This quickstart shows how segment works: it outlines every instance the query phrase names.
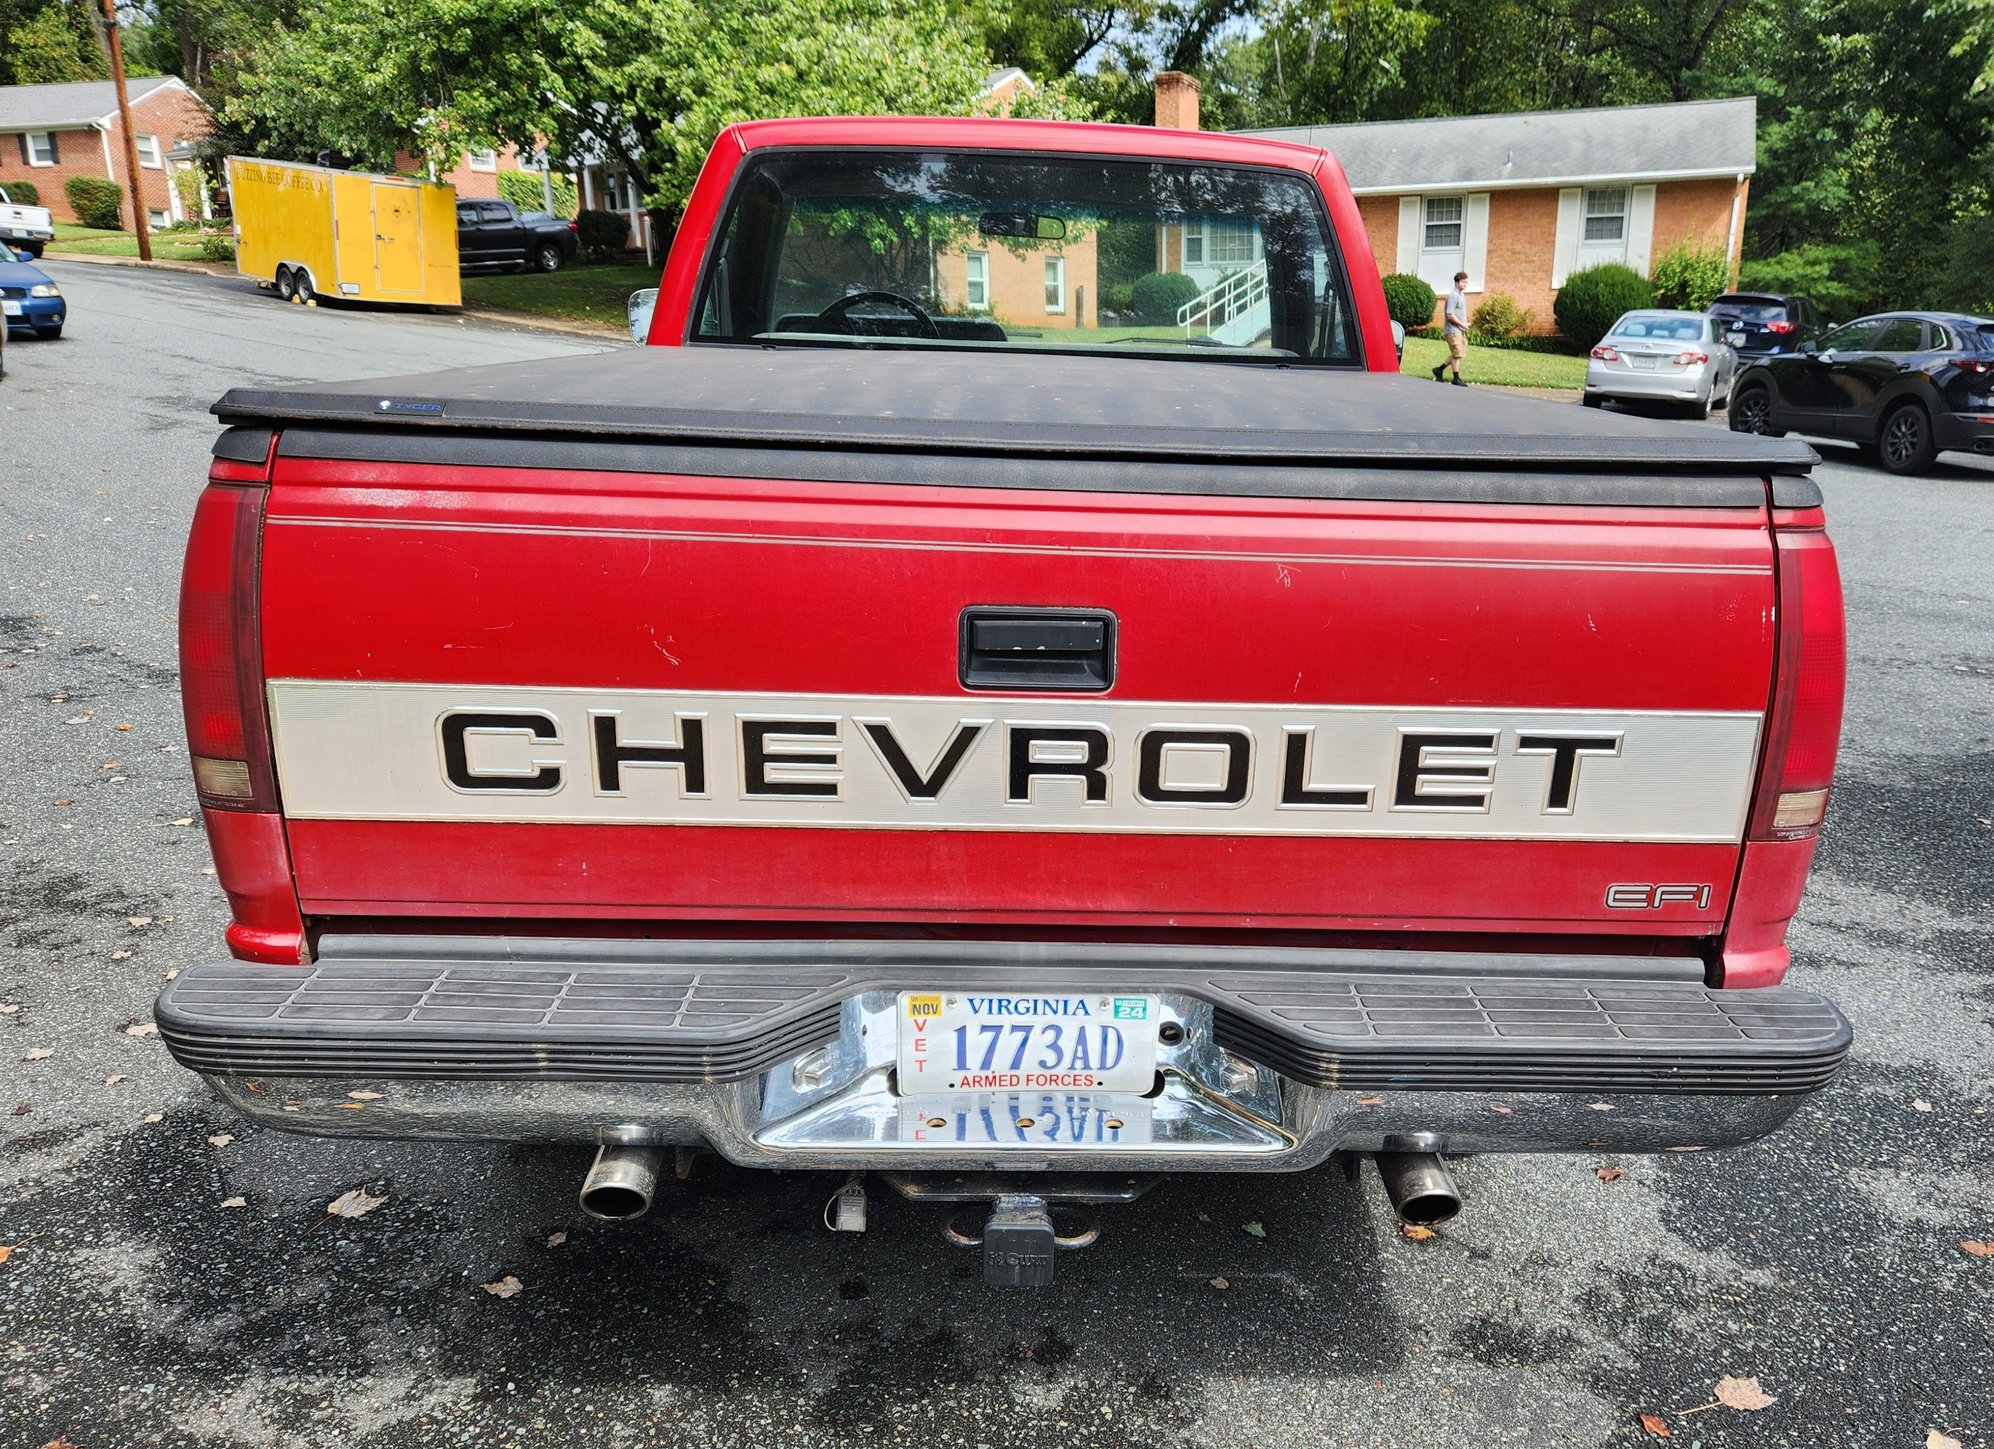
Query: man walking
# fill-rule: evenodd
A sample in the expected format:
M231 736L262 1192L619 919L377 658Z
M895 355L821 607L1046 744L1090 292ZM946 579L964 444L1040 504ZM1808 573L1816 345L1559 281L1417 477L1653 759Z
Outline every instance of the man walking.
M1448 359L1432 369L1435 381L1445 381L1444 374L1451 366L1454 386L1466 386L1460 374L1465 357L1468 319L1465 285L1468 275L1464 270L1454 275L1452 292L1448 296L1445 303L1443 333L1448 350Z

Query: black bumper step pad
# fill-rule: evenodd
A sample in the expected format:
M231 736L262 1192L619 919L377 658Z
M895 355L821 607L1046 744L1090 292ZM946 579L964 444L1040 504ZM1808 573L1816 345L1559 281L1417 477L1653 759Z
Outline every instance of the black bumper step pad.
M985 943L952 960L949 946L794 942L656 943L591 952L563 942L533 960L516 941L486 957L460 947L405 957L358 953L300 968L208 962L183 973L159 996L154 1017L176 1061L205 1074L249 1076L538 1079L683 1084L748 1080L836 1036L843 1001L864 992L943 988L1049 992L1136 990L1185 994L1212 1003L1218 1043L1303 1084L1346 1090L1772 1094L1810 1092L1833 1078L1851 1044L1847 1020L1821 995L1788 987L1723 992L1690 980L1586 979L1582 962L1556 976L1520 974L1513 958L1463 956L1461 972L1391 971L1389 952L1253 952L1251 969L1228 969L1222 949L1193 964L1175 949L1029 946L1011 960Z

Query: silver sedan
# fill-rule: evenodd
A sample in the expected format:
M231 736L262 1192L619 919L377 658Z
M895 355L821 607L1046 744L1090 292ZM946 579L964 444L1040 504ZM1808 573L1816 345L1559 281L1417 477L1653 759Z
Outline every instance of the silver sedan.
M1608 399L1685 404L1696 416L1707 417L1713 408L1727 405L1737 370L1736 355L1721 329L1723 323L1702 314L1683 311L1644 310L1625 313L1591 351L1582 400L1587 407L1599 407Z

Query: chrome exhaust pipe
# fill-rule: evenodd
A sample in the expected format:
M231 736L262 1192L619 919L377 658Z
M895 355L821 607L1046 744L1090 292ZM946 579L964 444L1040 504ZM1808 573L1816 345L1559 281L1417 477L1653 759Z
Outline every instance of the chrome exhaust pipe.
M1379 1153L1375 1157L1381 1180L1395 1213L1403 1223L1420 1226L1430 1226L1446 1222L1458 1214L1462 1205L1458 1190L1450 1174L1438 1156L1427 1153Z
M652 1205L662 1162L662 1151L658 1147L607 1145L600 1148L593 1164L584 1179L579 1194L579 1205L588 1216L607 1221L630 1221L642 1216Z

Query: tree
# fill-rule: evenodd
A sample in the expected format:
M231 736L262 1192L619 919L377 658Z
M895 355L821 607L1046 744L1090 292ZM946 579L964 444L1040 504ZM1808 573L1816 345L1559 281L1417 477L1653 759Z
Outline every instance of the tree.
M94 37L90 19L81 6L52 1L38 4L0 3L0 84L45 84L99 79L108 74L107 62Z
M892 113L966 113L974 109L989 64L974 34L933 0L722 0L583 0L564 8L529 0L325 0L302 27L284 31L259 58L227 112L233 121L274 135L307 136L361 164L386 166L404 149L444 169L472 145L508 142L528 148L546 141L557 157L604 157L625 167L655 208L680 209L714 136L729 122L766 116Z

